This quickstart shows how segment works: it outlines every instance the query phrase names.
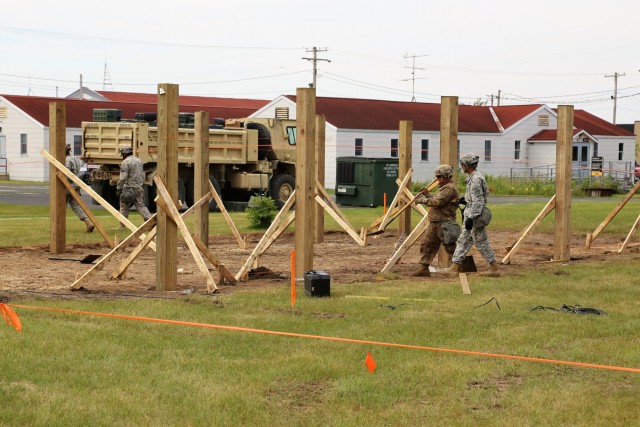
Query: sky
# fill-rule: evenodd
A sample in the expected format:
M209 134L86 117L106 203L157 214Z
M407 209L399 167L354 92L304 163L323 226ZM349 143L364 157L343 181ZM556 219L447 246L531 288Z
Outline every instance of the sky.
M8 94L63 97L79 88L81 75L84 86L92 89L154 93L159 83L179 83L179 94L271 100L282 94L295 94L296 88L308 87L313 78L313 47L318 49L316 96L427 102L440 102L441 96L458 96L460 104L481 103L507 105L538 104L569 105L613 122L614 102L612 98L617 93L616 124L640 121L640 25L640 2L636 0L595 1L591 0L461 0L451 1L411 0L379 1L322 0L144 1L21 0L3 3L0 7L0 94Z

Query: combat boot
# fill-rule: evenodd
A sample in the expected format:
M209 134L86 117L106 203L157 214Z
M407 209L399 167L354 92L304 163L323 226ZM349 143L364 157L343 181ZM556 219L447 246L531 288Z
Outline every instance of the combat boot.
M85 217L84 222L86 226L86 231L87 233L91 233L94 229L95 227L91 220L89 218L86 218Z
M479 274L479 276L488 277L500 277L500 272L498 267L498 263L495 261L491 263L490 262L489 270L485 272Z
M460 270L461 264L455 263L453 263L451 267L445 270L439 272L439 274L444 276L447 277L457 277L460 272Z
M431 277L431 273L429 269L429 265L425 265L423 264L421 268L414 273L413 276L418 277Z

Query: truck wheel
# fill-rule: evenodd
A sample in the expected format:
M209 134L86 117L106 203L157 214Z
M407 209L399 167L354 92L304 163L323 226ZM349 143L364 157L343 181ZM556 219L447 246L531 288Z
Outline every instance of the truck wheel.
M280 174L275 177L272 181L270 190L271 196L275 201L278 208L282 208L288 199L295 189L295 178L288 174Z
M154 201L157 195L157 189L155 183L151 186L143 185L144 195L144 200L145 204L151 213L157 213L157 207L155 201ZM184 207L185 197L185 186L182 180L178 177L178 200L182 201Z

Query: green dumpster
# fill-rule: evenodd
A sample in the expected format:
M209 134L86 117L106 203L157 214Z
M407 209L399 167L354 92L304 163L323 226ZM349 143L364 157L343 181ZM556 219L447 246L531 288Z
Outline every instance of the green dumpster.
M335 190L336 202L342 205L375 207L383 205L385 192L388 200L392 199L398 191L398 186L395 182L398 176L398 158L368 158L355 156L337 157L336 186Z

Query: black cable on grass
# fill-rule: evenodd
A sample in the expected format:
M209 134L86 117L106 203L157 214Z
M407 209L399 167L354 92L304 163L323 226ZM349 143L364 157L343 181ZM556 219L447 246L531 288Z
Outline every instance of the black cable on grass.
M607 313L599 309L594 308L582 307L579 305L568 306L570 305L563 304L559 309L553 308L554 307L539 306L531 308L529 311L540 310L548 310L568 313L585 315L589 314L598 315L607 315Z
M501 308L496 297L495 296L491 298L491 299L484 303L480 305L475 307L476 308L478 308L488 304L492 301L495 301L496 305L500 311L501 309Z

